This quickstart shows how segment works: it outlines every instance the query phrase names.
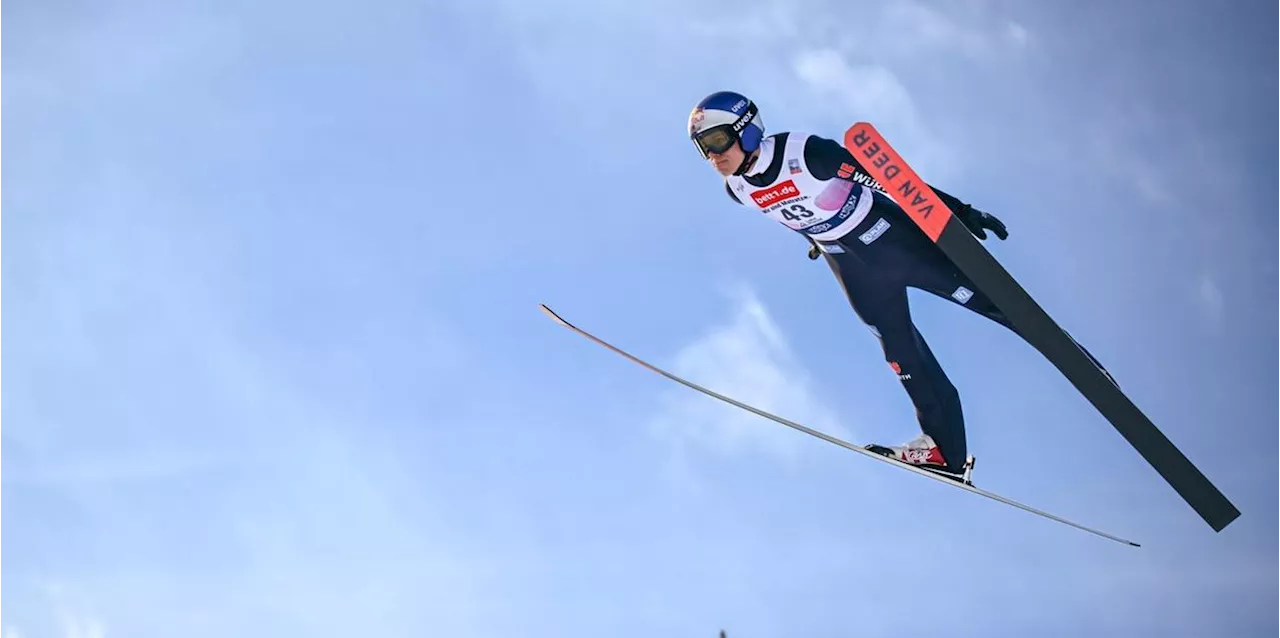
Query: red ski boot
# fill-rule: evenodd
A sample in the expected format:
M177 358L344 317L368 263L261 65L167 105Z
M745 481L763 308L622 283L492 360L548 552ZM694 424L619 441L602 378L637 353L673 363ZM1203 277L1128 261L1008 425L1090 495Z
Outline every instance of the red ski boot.
M967 459L962 471L958 472L950 470L947 463L940 450L932 438L922 433L920 436L903 445L897 446L884 446L873 444L864 447L868 450L892 458L901 462L919 467L960 481L967 484L971 484L971 471L975 463L975 458L971 454Z

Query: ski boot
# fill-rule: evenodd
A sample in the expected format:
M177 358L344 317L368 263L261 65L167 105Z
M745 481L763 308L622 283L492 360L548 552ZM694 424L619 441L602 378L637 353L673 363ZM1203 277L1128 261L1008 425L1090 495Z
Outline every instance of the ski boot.
M969 454L960 472L951 470L936 444L928 435L923 434L902 446L883 446L875 444L869 444L865 446L867 450L893 459L906 464L912 465L967 485L972 485L971 474L977 458Z

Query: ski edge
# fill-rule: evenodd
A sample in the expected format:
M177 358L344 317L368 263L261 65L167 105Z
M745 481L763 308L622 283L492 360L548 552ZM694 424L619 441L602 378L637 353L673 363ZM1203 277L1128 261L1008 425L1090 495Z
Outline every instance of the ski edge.
M767 419L846 449L942 483L970 492L1100 537L1133 547L1141 547L1139 543L1089 527L969 484L965 484L920 468L896 461L843 440L744 403L701 386L651 364L567 321L545 304L539 303L540 309L557 323L645 368L671 380L709 396Z

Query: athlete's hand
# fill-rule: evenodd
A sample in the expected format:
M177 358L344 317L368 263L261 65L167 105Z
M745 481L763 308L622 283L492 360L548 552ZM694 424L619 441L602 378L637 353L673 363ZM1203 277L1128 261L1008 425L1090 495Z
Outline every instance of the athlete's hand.
M812 245L808 252L808 258L811 260L816 260L821 256L821 252L818 246L816 244Z
M994 216L970 207L962 217L962 220L975 236L983 240L987 239L986 229L990 230L1001 240L1007 239L1008 233L1004 223Z

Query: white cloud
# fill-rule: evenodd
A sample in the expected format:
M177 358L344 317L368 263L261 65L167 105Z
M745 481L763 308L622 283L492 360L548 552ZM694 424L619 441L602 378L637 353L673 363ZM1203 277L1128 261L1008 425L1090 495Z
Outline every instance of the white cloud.
M902 42L908 42L915 48L925 47L957 52L970 57L978 57L991 51L993 41L985 29L978 25L968 26L966 22L973 22L974 15L944 14L942 10L911 2L901 2L888 5L884 29Z
M851 117L850 124L854 121L873 121L879 129L896 142L928 146L922 143L930 137L920 123L915 105L907 89L893 72L882 66L851 66L839 52L831 49L803 51L796 55L794 69L799 78L822 97L834 97L835 108Z
M1221 288L1208 273L1201 273L1198 290L1198 295L1202 306L1209 318L1215 325L1219 325L1224 320L1225 312L1225 302Z
M893 71L881 65L851 65L839 51L829 48L805 50L795 55L793 64L795 73L825 102L832 104L834 110L848 117L849 126L856 121L871 122L915 168L923 173L937 175L939 170L948 170L950 163L946 160L950 154L921 121L916 104L907 88ZM843 134L842 130L835 137L838 141Z
M849 433L837 424L833 411L824 405L819 397L821 387L794 357L784 336L763 305L749 289L736 292L736 307L732 320L714 328L678 352L671 371L692 382L763 410L847 440ZM692 445L724 454L761 452L794 461L804 445L811 445L813 440L791 429L707 396L681 387L675 389L665 398L663 410L654 421L654 432L680 447Z
M840 53L832 49L803 50L795 57L794 68L798 76L816 90L836 95L843 101L843 105L863 119L882 121L888 119L901 119L915 122L916 109L909 93L893 72L881 66L850 66Z
M802 37L807 30L803 22L805 15L791 2L774 1L737 6L730 12L723 11L695 12L682 26L695 37L720 39L731 41L775 42Z
M39 583L53 621L58 630L56 634L60 638L104 638L106 634L104 621L88 610L90 606L82 594L66 584L58 581L47 581ZM15 628L8 628L4 638L16 638L19 634Z
M92 618L82 618L70 616L63 616L62 621L65 638L105 638L105 631L101 622Z
M1022 50L1028 38L1027 29L982 3L860 2L833 5L823 0L792 2L768 0L745 7L717 1L693 13L667 2L604 9L579 5L573 0L558 0L536 16L521 4L498 0L503 10L496 13L510 52L548 103L573 114L575 127L594 130L616 126L615 112L582 108L585 99L632 101L637 90L657 90L616 64L642 58L646 69L670 69L672 87L696 81L687 91L690 98L722 87L743 91L760 103L772 132L807 127L836 139L854 121L873 121L918 170L938 180L963 167L952 144L926 124L931 116L923 107L952 99L922 76L919 84L902 82L925 70L1003 61ZM611 50L614 56L581 56L584 47ZM669 19L671 12L689 14L673 24ZM599 79L586 85L579 79L585 76ZM609 25L628 24L624 31ZM675 119L688 113L683 106ZM704 73L715 79L699 80Z
M1028 44L1030 36L1028 30L1022 25L1011 20L1006 27L1006 33L1008 38L1011 42L1019 47L1024 47Z

